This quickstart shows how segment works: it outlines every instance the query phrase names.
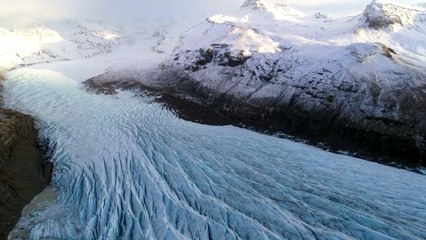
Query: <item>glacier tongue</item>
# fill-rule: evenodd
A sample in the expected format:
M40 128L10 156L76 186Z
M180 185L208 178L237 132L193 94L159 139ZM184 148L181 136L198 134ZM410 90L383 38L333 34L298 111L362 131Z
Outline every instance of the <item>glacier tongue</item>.
M28 68L16 70L8 74L5 83L5 100L7 107L21 110L37 117L41 136L49 140L55 167L53 183L59 194L58 200L22 218L16 227L26 229L29 239L53 238L70 239L351 239L426 239L426 180L425 176L345 156L333 154L307 145L276 138L229 126L219 127L201 125L181 120L157 103L152 103L151 99L129 92L121 92L115 96L96 95L85 92L79 83L60 73L50 70Z

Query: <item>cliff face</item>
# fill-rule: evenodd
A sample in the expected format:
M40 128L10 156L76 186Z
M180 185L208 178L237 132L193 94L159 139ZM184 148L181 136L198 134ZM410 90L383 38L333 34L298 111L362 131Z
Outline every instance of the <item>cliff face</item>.
M20 216L23 207L37 194L41 192L46 182L42 175L42 155L36 146L36 132L33 126L33 119L29 116L10 110L0 109L0 217L0 239L6 239L9 232L16 223Z

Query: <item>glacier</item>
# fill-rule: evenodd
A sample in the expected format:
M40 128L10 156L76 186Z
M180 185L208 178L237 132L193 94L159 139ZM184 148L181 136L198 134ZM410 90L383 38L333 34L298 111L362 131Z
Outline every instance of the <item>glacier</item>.
M23 216L9 237L13 239L25 238L30 239L426 239L426 176L342 155L331 153L305 144L277 138L230 126L207 126L182 120L153 98L136 91L121 91L116 95L97 95L86 91L78 80L58 70L40 67L19 68L6 74L4 89L6 107L30 114L36 118L41 139L48 140L52 162L55 166L52 183L57 198Z

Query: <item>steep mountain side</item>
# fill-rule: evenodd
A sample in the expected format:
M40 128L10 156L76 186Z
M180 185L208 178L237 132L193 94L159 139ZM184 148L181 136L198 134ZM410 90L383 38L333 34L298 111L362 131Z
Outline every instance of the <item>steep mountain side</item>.
M426 15L422 9L410 8L403 7L392 4L384 4L376 0L375 0L370 4L369 4L363 13L361 19L364 24L370 28L381 29L399 27L397 26L407 27L411 26L414 22L424 22L426 19Z
M6 239L9 232L17 222L20 216L22 208L36 195L42 190L47 179L42 176L42 154L36 147L36 133L33 124L33 119L29 116L10 110L0 109L0 216L0 239Z
M144 73L125 74L125 78L121 76L123 72L111 72L90 81L94 82L138 80L143 86L174 93L195 96L197 102L204 106L212 107L218 111L240 121L275 131L281 131L327 142L333 146L356 145L355 151L368 151L392 157L415 165L424 163L426 144L426 66L424 42L426 38L425 9L420 7L409 8L375 2L368 6L362 15L352 18L334 19L318 14L313 16L298 14L276 1L246 1L239 13L234 16L217 15L187 31L175 51L173 57L150 74Z

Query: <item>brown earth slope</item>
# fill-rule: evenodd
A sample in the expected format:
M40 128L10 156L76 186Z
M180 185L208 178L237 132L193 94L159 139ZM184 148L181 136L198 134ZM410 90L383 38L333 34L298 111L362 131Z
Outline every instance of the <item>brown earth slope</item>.
M41 192L47 182L42 173L42 154L37 147L37 137L32 117L20 113L12 110L0 109L0 217L0 239L6 239L9 232L14 226L18 220L24 206L31 201L34 196Z

